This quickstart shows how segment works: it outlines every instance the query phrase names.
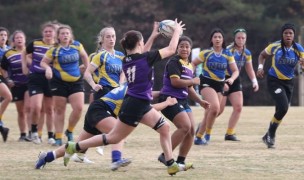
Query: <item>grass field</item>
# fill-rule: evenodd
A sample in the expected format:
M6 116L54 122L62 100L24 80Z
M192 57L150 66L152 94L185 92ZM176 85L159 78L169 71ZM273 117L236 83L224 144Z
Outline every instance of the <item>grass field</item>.
M129 166L114 172L110 171L111 150L110 146L106 147L104 156L101 156L96 153L95 148L88 150L88 157L96 163L92 164L83 164L71 162L68 167L64 167L62 158L46 165L44 169L40 170L34 170L35 162L40 151L45 151L54 149L55 148L47 144L47 134L44 130L43 143L41 146L26 142L17 142L19 135L19 131L16 118L17 116L14 104L11 103L4 116L5 120L4 123L11 129L7 143L0 142L0 179L115 179L216 179L304 179L304 145L303 141L304 137L303 107L291 107L283 122L277 132L276 149L267 149L261 140L267 128L274 111L274 107L244 107L241 118L237 128L237 134L241 142L225 142L224 139L228 118L231 112L231 107L227 107L224 113L217 120L211 138L211 143L207 146L193 146L186 161L194 163L195 168L185 172L181 172L172 178L168 175L164 166L156 160L161 151L158 139L158 134L145 126L141 125L128 137L123 154L127 158L132 158L133 162ZM204 111L198 107L193 107L196 123L200 122ZM75 134L79 133L83 125L83 117L77 126ZM171 131L176 128L172 125ZM173 155L177 155L176 149Z

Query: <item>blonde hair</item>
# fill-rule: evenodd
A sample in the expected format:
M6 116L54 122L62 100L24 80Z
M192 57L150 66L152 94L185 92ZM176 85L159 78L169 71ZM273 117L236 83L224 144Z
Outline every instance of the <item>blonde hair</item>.
M97 36L97 40L96 45L97 43L97 47L96 51L98 51L102 46L105 34L106 31L111 29L115 31L114 27L110 26L108 26L103 28L102 28L98 34Z

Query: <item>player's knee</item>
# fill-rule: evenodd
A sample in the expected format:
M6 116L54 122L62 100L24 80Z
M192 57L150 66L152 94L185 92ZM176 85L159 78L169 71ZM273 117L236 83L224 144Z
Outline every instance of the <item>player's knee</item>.
M170 127L171 126L167 123L166 122L164 118L162 117L159 118L159 119L153 128L153 129L157 131L160 130L165 131L169 131Z
M107 138L106 134L102 134L102 137L103 145L108 145L109 144Z

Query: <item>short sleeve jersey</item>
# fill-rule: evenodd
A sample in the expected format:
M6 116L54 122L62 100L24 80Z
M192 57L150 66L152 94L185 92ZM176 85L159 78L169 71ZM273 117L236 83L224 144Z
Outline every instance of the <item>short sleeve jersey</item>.
M38 39L33 41L26 47L26 50L27 54L32 54L32 63L29 68L30 73L44 73L45 71L40 65L40 63L45 54L49 48L54 46L44 43L42 39Z
M128 84L128 89L127 94L133 97L146 100L152 100L152 91L154 75L153 64L157 61L161 59L161 56L158 50L154 51L152 51L146 52L142 54L134 54L126 56L123 61L123 70L127 80Z
M27 84L28 80L27 76L25 76L22 72L21 53L14 49L9 49L11 50L6 51L2 59L1 66L4 70L8 71L8 74L16 86Z
M245 63L252 63L252 56L250 51L246 48L245 48L244 52L241 53L239 52L233 48L233 45L231 45L226 48L231 52L234 57L235 61L239 71L241 71L242 67L246 66L245 65ZM231 76L232 74L232 73L229 66L228 65L227 71L227 75Z
M115 50L114 55L105 50L103 50L94 55L91 62L91 64L94 66L98 69L99 81L98 83L103 86L118 87L119 85L120 75L122 71L122 61L124 57L124 55L122 52L118 51Z
M294 71L297 64L300 58L304 58L304 51L303 47L299 44L297 43L295 44L298 50L294 49L294 47L289 48L285 48L285 54L283 57L283 53L281 45L281 41L277 41L268 45L265 49L265 51L268 55L272 55L272 60L271 67L268 72L269 75L277 78L283 80L289 80L293 78L294 76Z
M53 68L54 77L63 81L70 82L74 82L80 79L81 77L80 68L79 70L80 51L84 49L82 44L78 41L74 41L70 46L66 47L58 46L50 48L46 53L45 56L50 59L53 59L53 63L52 70Z
M192 79L193 77L193 69L192 65L188 61L186 62L179 57L181 56L176 55L171 58L166 65L164 74L163 79L163 86L160 92L162 94L168 95L179 99L186 99L188 96L188 87L179 88L175 87L171 84L171 78L188 79Z
M225 79L225 72L227 68L230 63L235 63L234 57L228 49L223 49L221 53L219 54L215 53L212 47L211 49L207 49L200 52L198 58L199 56L200 61L203 62L203 70L202 75L207 78L217 81L224 81Z

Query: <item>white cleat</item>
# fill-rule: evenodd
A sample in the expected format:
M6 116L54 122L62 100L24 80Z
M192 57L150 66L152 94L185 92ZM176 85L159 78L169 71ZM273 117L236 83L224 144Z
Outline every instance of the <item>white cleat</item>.
M38 133L32 133L32 142L36 144L41 144L42 142L38 135Z
M96 147L96 151L99 155L103 156L104 154L103 146L98 146L100 147Z
M71 158L71 160L75 162L82 163L90 164L94 163L94 162L88 159L84 153L75 153Z

